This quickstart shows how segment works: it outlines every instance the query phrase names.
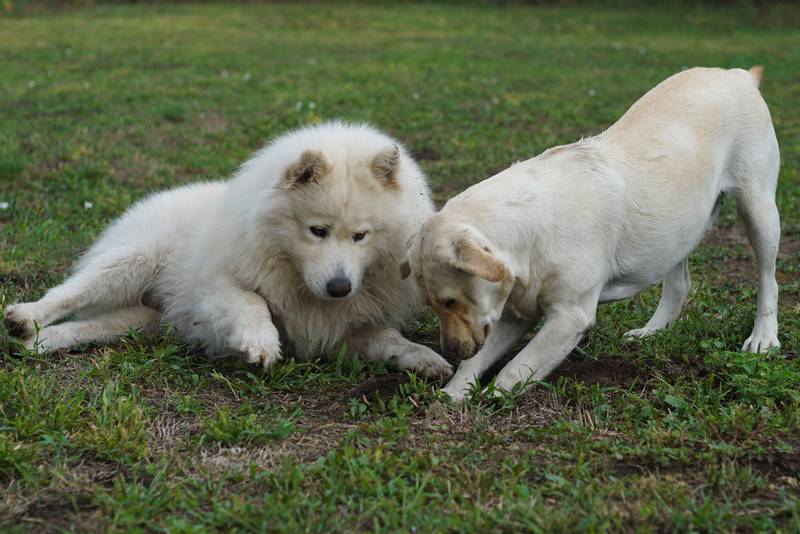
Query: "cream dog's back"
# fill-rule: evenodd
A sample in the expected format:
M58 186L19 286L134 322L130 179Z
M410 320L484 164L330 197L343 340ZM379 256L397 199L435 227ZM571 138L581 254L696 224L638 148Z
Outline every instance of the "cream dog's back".
M699 68L682 72L662 82L636 102L620 120L598 136L547 151L474 186L450 201L421 231L409 254L409 265L441 320L443 345L465 360L446 390L455 397L462 396L465 388L534 324L540 312L547 317L544 326L528 346L498 376L497 385L509 389L518 382L545 377L567 354L594 320L596 303L630 297L652 284L664 280L663 296L656 313L645 327L628 333L637 337L663 328L676 319L689 290L688 257L712 221L722 193L734 195L759 263L759 302L755 328L743 348L758 351L777 345L777 287L773 272L780 230L774 196L779 164L778 147L768 110L758 90L761 68L749 71Z
M779 162L779 151L768 109L758 90L759 78L742 69L695 68L668 78L637 101L621 119L597 138L597 149L611 162L624 183L624 225L616 254L620 261L618 268L623 278L629 275L641 281L643 288L663 279L670 267L669 260L676 257L684 258L700 243L707 227L711 224L720 194L729 193L739 196L750 188L753 181L764 182L773 195ZM770 171L766 175L754 176L753 167Z

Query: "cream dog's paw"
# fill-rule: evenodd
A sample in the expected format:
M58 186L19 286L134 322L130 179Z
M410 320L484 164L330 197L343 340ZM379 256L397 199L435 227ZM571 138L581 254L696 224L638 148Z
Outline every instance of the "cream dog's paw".
M623 337L630 340L639 339L652 335L659 331L660 329L649 327L644 327L636 329L630 330L623 334Z
M769 332L758 332L754 331L748 339L746 340L741 349L742 352L764 353L768 352L770 348L780 348L781 345L775 333Z
M463 404L466 400L468 396L469 392L469 388L465 386L460 385L456 386L452 386L449 384L440 390L440 391L447 395L453 403L458 405Z

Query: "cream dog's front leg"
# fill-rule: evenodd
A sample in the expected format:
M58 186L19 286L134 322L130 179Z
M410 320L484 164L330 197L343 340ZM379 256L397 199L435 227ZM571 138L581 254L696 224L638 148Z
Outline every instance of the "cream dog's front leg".
M485 371L509 350L531 329L535 326L536 320L522 319L510 311L506 310L490 332L481 350L471 358L461 362L455 374L442 391L448 394L455 403L463 402L470 390Z
M353 332L348 339L348 345L369 361L385 361L395 368L401 370L410 370L415 371L424 376L443 381L452 376L452 366L438 354L427 347L407 340L396 330L391 328L363 327Z
M545 377L564 360L581 339L585 331L594 324L597 302L595 298L593 303L588 305L567 305L561 304L546 311L544 325L524 349L501 370L496 379L495 384L497 388L509 392L519 383L526 384L532 380L539 380Z

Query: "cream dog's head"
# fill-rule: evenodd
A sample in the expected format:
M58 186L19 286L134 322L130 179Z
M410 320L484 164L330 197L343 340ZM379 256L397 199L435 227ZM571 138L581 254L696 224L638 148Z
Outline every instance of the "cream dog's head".
M461 360L470 358L482 347L494 323L500 318L506 301L514 286L513 277L505 263L496 256L488 242L477 230L466 225L449 223L438 214L425 223L413 241L406 258L400 265L401 275L406 277L413 273L417 284L423 296L439 318L442 351Z

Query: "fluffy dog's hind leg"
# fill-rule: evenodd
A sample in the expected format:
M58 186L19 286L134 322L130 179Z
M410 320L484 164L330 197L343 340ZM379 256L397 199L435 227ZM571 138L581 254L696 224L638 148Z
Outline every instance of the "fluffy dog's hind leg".
M39 300L35 302L14 304L5 308L5 321L9 334L26 340L35 335L36 328L42 328L87 306L103 310L110 310L129 307L138 303L146 289L152 282L158 269L155 259L146 254L130 251L111 251L96 257L89 255L80 263L75 273L61 284L51 289Z
M25 340L24 345L29 349L37 348L41 352L48 352L77 345L93 342L111 343L124 336L130 329L148 330L157 327L161 315L156 310L143 306L109 312L86 320L71 321L52 326L45 327L32 337Z
M667 274L662 285L662 294L656 311L644 327L626 332L624 337L632 337L641 338L667 327L678 318L690 291L691 285L687 257Z

